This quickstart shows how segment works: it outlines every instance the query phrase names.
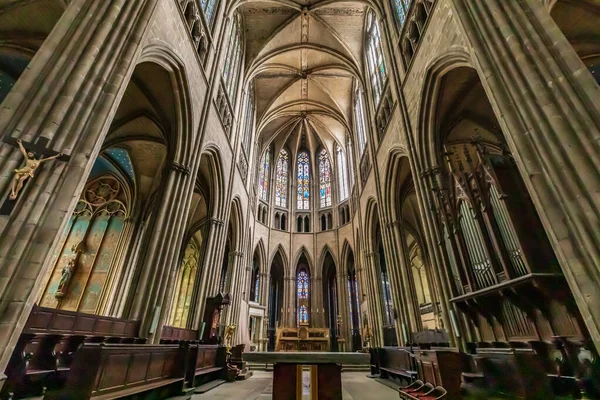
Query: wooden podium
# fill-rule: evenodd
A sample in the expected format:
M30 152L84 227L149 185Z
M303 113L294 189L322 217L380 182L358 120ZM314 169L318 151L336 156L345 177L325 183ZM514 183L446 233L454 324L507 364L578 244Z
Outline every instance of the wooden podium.
M370 357L368 353L291 352L252 352L243 354L243 360L263 364L270 363L274 364L273 381L273 400L302 400L302 365L311 365L311 400L342 400L341 368L342 364L349 365L361 365L369 363Z

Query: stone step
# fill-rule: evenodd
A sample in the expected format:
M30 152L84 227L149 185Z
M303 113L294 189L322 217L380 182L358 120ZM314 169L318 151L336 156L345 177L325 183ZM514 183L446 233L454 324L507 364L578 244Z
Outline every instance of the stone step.
M199 386L194 389L194 393L196 394L200 394L205 393L217 387L226 382L226 381L222 379L218 379Z

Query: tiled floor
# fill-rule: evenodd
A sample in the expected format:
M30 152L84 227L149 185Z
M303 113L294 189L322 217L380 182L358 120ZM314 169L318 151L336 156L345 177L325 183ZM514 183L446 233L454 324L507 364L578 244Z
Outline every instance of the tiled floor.
M272 387L272 372L255 371L253 376L247 380L224 384L213 390L207 393L193 396L192 400L204 400L208 399L213 400L267 400L271 399ZM392 389L366 377L367 372L346 372L342 374L343 400L379 400L398 399L398 393ZM310 399L308 384L308 372L304 372L304 400Z

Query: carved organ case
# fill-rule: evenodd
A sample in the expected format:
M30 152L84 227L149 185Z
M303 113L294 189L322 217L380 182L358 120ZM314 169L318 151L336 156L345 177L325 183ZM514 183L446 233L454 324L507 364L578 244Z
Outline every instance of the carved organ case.
M477 328L478 341L488 342L543 341L559 336L579 340L585 337L580 316L532 201L518 171L514 160L501 144L478 140L447 142L444 148L445 167L438 173L438 186L435 191L442 243L445 251L446 271L454 293L452 300L472 321Z

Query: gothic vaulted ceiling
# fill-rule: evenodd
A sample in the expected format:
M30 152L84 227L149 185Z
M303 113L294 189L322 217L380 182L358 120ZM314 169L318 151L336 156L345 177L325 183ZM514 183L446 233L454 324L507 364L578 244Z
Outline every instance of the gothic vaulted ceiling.
M343 145L351 124L353 87L362 67L363 30L366 8L364 4L353 2L334 2L322 1L318 3L308 1L301 4L281 1L243 3L240 9L243 15L246 39L246 78L254 78L257 120L257 126L263 145L273 142L281 144L287 142L293 147L302 146L317 148L320 140L331 152L335 142ZM311 133L307 143L301 143L304 131Z

